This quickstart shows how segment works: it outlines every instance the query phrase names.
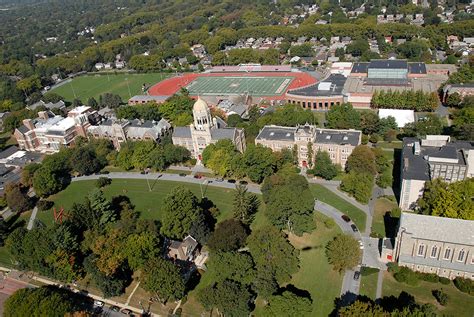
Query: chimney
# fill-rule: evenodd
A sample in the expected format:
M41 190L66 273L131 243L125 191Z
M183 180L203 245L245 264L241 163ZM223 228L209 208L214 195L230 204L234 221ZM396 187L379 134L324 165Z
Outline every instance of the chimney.
M29 130L33 130L35 127L33 123L33 120L31 119L25 119L22 122Z
M46 111L40 111L38 112L38 116L41 120L42 119L46 120L49 119L48 112Z

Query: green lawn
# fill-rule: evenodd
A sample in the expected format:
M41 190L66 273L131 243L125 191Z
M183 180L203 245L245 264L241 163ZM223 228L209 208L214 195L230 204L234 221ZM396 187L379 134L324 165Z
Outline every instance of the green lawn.
M397 282L390 273L386 272L384 274L383 289L383 296L391 296L389 295L398 296L403 291L404 291L414 296L416 301L422 303L430 303L436 306L440 313L445 316L468 317L472 317L474 310L474 297L459 291L453 284L445 285L438 283L431 283L423 281L419 281L419 284L415 286L410 286L406 284ZM448 296L448 303L445 307L438 304L432 294L434 289L442 289Z
M343 213L349 216L356 225L361 232L365 231L366 216L364 212L328 189L323 186L319 184L310 184L310 188L315 198L334 207Z
M326 217L320 213L316 213L315 217L317 224L317 229L311 234L306 234L301 237L290 235L290 241L295 247L300 250L300 270L292 277L291 284L300 289L307 290L311 295L313 302L313 311L312 316L328 316L334 308L334 299L340 295L343 276L332 269L325 254L325 250L326 244L337 234L341 232L338 226L329 229L324 226L323 222Z
M113 196L124 195L128 196L133 204L135 205L135 209L141 213L141 217L147 219L160 219L160 215L161 203L164 197L175 187L181 185L191 190L197 197L201 197L200 185L196 184L183 183L170 181L150 181L152 192L149 191L146 180L122 179L114 179L111 184L103 189L105 194L109 199ZM95 185L95 181L86 181L72 182L65 190L49 198L49 200L55 201L55 207L58 209L63 206L66 212L74 202L81 202ZM218 221L229 217L232 209L233 190L208 186L203 186L203 192L205 196L215 203L221 212ZM46 224L51 224L53 220L53 211L38 212L38 218Z
M374 215L372 225L371 232L376 234L381 237L387 237L387 231L391 233L390 228L386 228L386 224L384 220L385 214L394 208L398 206L395 202L390 200L386 198L378 198L375 203L374 211Z
M363 295L375 300L376 294L378 276L378 272L375 272L368 275L361 275L360 290L360 295Z
M83 103L87 102L88 98L93 97L98 101L101 94L110 93L121 95L123 101L127 101L132 96L142 94L142 86L145 82L146 86L151 86L171 75L160 73L134 74L125 74L121 73L117 74L111 74L107 75L103 74L90 75L82 76L74 78L71 82L63 84L62 86L55 88L52 91L64 97L66 101L71 101L76 98L80 99Z
M403 145L402 141L395 141L391 142L381 141L377 143L377 147L379 147L389 149L400 149L404 146Z

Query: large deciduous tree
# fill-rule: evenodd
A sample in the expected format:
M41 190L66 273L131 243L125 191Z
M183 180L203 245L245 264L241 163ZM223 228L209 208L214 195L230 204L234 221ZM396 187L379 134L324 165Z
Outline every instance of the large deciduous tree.
M13 212L22 212L32 208L32 203L31 199L27 196L27 190L19 184L13 184L11 183L6 185L5 190L5 195L7 204Z
M348 172L353 171L359 173L367 173L372 175L376 175L377 171L377 167L375 161L375 155L371 149L367 146L363 145L359 145L353 150L351 154L348 158L346 164L346 169Z
M273 226L266 226L256 230L248 237L247 241L250 252L256 264L258 275L265 271L274 276L280 285L281 284L287 282L291 277L291 275L297 271L299 266L298 251L290 244L285 235L285 234Z
M318 150L315 157L315 161L313 169L311 171L315 176L319 176L327 180L333 179L333 178L337 176L338 172L338 167L332 163L328 152L324 151Z
M144 289L157 295L161 300L165 302L168 300L176 300L182 298L185 292L185 283L178 267L170 261L157 257L149 260L143 268L143 273L142 280Z
M238 220L233 219L225 220L218 224L215 230L212 234L208 242L209 248L214 251L229 251L236 250L240 248L245 245L245 241L248 236L247 228Z
M288 290L284 290L281 294L272 296L270 297L268 305L265 307L264 314L266 316L282 316L286 317L301 316L310 316L312 311L312 302L311 298L300 296Z
M250 312L250 301L252 296L248 289L237 282L229 280L224 280L224 281L216 283L201 290L198 294L198 299L207 310L211 310L212 308L216 308L226 316L247 316Z
M202 212L197 197L189 190L180 186L173 189L170 194L167 195L163 202L162 209L163 214L161 231L163 235L172 238L180 239L184 238L186 234L188 234L193 223L197 219L197 214Z
M355 267L359 262L361 254L357 240L351 236L346 234L338 234L333 240L329 241L326 247L326 254L328 258L329 263L333 266L333 269L339 272Z
M358 129L360 126L360 113L355 110L350 103L342 103L344 104L336 105L332 106L330 110L327 112L326 117L327 122L326 124L328 128L337 129Z
M265 181L262 187L263 198L266 204L265 212L271 223L281 229L285 229L300 236L305 232L311 232L315 227L313 219L314 200L309 188L307 180L302 176L292 172L288 173L281 172L265 179Z

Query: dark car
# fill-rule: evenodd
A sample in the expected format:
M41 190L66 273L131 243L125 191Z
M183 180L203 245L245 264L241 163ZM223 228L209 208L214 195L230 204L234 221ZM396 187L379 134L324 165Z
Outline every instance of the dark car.
M351 227L353 231L354 232L358 232L358 230L356 226L357 225L352 224Z
M232 183L232 184L236 183L236 180L232 179L230 179L229 178L228 183Z
M184 173L180 173L179 176L184 177L187 175Z
M222 182L225 180L222 178L216 178L215 181L218 182Z
M194 178L199 179L201 179L203 176L200 174L196 174L195 173Z
M119 312L120 310L121 309L117 306L113 306L115 305L111 306L110 305L110 310L114 311L115 312Z
M358 271L357 270L354 274L354 280L359 280L360 276L360 272Z
M248 182L244 180L240 180L242 181L239 181L239 184L243 185L247 185L248 183Z
M352 220L346 215L342 215L341 217L345 222L349 222Z

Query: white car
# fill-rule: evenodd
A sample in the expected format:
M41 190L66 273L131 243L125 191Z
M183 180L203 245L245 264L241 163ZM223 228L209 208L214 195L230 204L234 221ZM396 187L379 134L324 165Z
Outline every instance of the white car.
M360 240L358 240L360 249L364 249L364 246L362 241Z
M104 307L104 302L98 300L94 300L94 302L93 306L96 307L102 307L100 308Z

